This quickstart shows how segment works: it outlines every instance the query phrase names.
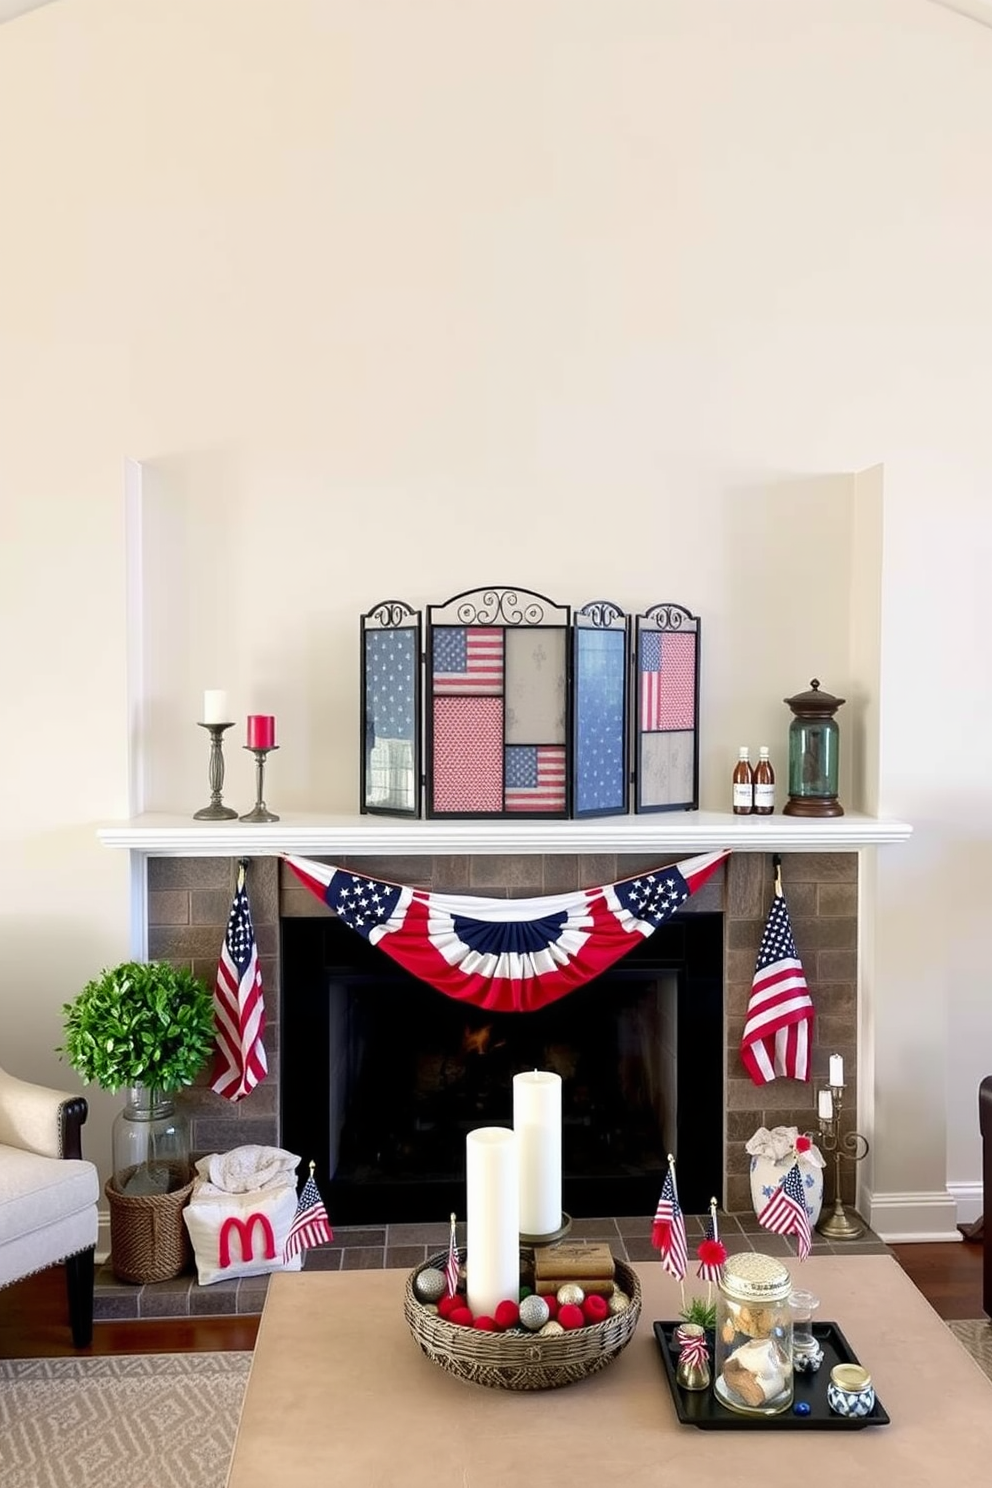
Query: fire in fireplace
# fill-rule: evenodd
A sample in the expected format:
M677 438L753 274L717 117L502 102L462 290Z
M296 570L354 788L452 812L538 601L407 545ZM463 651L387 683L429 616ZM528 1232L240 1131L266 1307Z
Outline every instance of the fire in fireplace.
M689 913L667 922L605 974L538 1012L499 1015L457 1002L413 977L335 918L287 918L282 922L281 1125L283 1144L319 1165L332 1218L342 1224L434 1220L464 1211L465 1136L477 1126L512 1124L512 1076L531 1067L554 1070L562 1077L563 1205L573 1217L651 1213L656 1205L669 1150L677 1155L680 1197L687 1212L705 1212L712 1194L723 1195L723 934L720 914Z

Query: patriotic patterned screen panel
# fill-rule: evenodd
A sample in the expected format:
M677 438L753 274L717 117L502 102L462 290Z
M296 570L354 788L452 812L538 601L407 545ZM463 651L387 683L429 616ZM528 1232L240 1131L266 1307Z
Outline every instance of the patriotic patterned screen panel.
M420 815L419 693L421 637L421 617L407 606L389 600L362 617L362 704L361 809L365 813Z
M427 815L497 815L566 816L568 811L567 642L570 612L539 596L516 591L478 591L428 609L425 696L428 747Z
M595 602L576 613L573 635L573 815L577 817L623 813L628 810L627 715L628 637L626 617L619 608L606 602Z
M699 620L679 605L662 604L635 618L634 674L635 678L635 811L642 812L697 808L698 804L698 752Z

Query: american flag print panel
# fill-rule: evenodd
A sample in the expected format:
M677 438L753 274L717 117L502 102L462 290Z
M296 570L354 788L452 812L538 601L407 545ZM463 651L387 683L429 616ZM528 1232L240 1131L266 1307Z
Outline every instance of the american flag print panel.
M499 695L503 692L504 672L504 631L498 627L457 627L443 626L433 630L432 651L433 674L432 687L434 695Z
M627 662L626 638L623 632L590 628L576 630L574 770L574 807L576 815L625 810L627 805L625 774L625 675Z
M365 806L413 812L417 806L415 730L416 683L418 663L417 629L407 628L365 632Z
M501 698L482 697L434 698L433 705L433 769L432 808L435 812L466 813L501 813L503 808L503 704Z
M509 746L505 753L505 807L507 811L554 813L562 813L565 808L566 793L565 766L565 751L563 747L551 745L534 746Z
M691 729L695 727L696 663L696 635L692 633L676 633L642 630L640 634L638 666L639 678L639 718L641 731Z

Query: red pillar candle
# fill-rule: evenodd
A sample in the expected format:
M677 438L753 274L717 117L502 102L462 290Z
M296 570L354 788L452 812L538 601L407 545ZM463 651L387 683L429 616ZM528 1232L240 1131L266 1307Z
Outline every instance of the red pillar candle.
M249 748L268 749L275 747L275 717L271 715L249 715L247 719L247 744Z

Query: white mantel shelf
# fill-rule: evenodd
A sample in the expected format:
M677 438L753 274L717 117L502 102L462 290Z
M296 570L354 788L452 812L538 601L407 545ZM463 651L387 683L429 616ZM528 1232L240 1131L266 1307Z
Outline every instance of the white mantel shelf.
M631 853L673 851L689 854L725 849L754 852L850 851L909 840L913 828L907 823L852 814L830 819L736 817L729 813L682 812L563 821L507 820L409 820L377 816L288 813L277 822L256 825L237 821L212 823L166 814L150 814L100 827L97 834L102 844L150 856L259 856L292 853L332 856L464 854Z

